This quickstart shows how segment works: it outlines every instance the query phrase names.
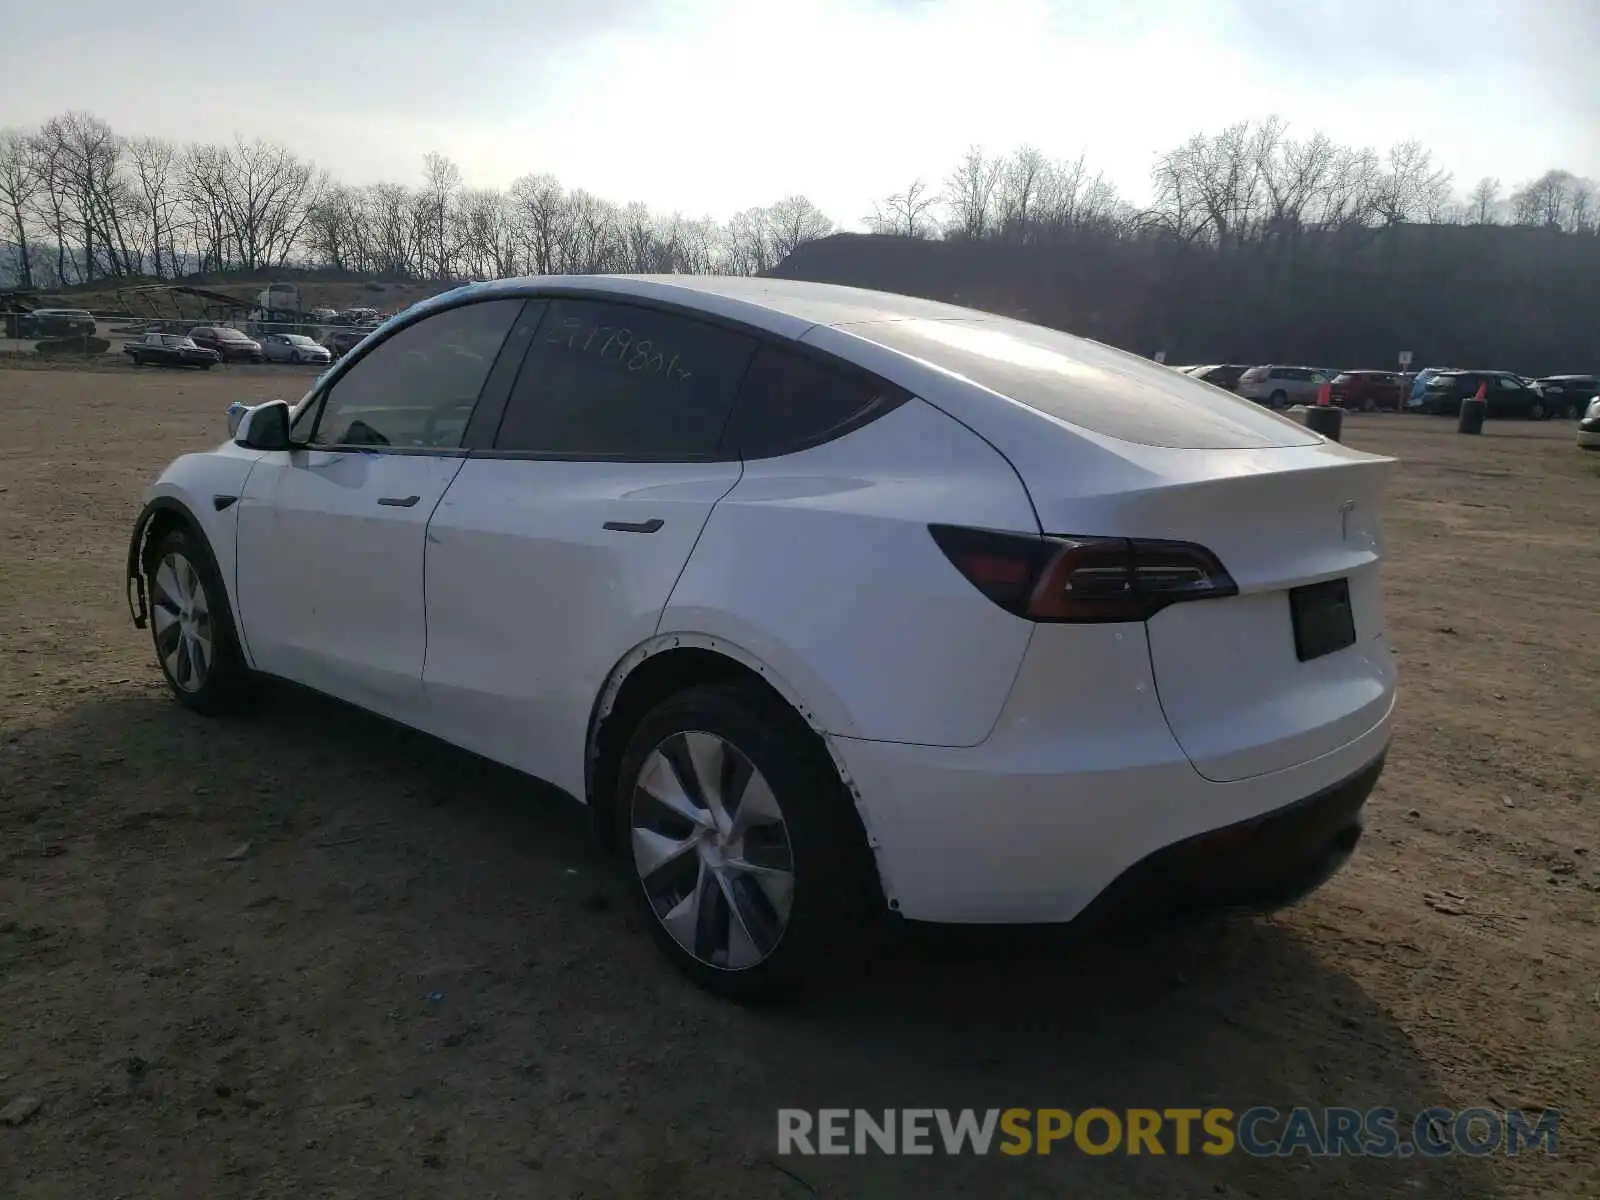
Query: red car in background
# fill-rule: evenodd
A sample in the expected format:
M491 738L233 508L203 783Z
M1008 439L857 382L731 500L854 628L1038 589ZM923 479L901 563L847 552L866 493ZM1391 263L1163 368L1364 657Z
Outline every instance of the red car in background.
M1331 385L1331 403L1342 408L1372 412L1384 409L1398 411L1403 407L1404 393L1401 377L1393 372L1371 370L1343 371L1333 378Z
M199 346L216 352L222 362L244 361L258 363L264 361L264 354L261 344L238 330L228 326L200 326L190 330L188 336Z

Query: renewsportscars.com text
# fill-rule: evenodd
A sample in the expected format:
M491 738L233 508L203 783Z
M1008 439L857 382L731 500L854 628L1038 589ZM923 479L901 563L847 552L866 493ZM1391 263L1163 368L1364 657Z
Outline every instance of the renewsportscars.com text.
M908 1155L1047 1155L1055 1151L1093 1155L1246 1155L1255 1157L1334 1156L1393 1157L1543 1153L1556 1154L1560 1112L1432 1107L1406 1118L1393 1108L1296 1107L1286 1110L1259 1105L1239 1112L1224 1108L1113 1109L1096 1107L1073 1112L1065 1109L778 1109L778 1153L809 1155L893 1154Z

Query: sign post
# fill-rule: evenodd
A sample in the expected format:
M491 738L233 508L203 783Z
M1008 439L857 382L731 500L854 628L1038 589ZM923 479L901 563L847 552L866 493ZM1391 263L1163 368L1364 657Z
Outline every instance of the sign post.
M1408 370L1413 361L1413 352L1409 350L1401 350L1398 356L1400 367L1402 371Z

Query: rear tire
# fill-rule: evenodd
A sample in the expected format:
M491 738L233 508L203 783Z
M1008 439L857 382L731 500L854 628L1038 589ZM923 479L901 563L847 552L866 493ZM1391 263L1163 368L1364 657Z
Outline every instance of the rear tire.
M643 718L622 755L611 814L633 901L660 949L698 986L740 1003L791 998L842 978L862 957L882 923L884 907L874 864L852 800L823 744L794 712L757 683L739 682L696 686L665 700Z
M1362 411L1368 413L1376 413L1379 408L1378 402L1374 399L1369 397L1362 403Z
M1536 402L1530 407L1528 415L1530 420L1537 421L1546 419L1546 412L1543 405Z
M249 698L254 680L243 657L224 587L209 549L202 538L185 528L167 533L145 550L144 567L152 642L164 677L178 702L199 714L214 715L235 709Z
M1275 410L1283 409L1287 406L1288 400L1287 393L1281 390L1278 390L1271 393L1269 397L1269 407Z

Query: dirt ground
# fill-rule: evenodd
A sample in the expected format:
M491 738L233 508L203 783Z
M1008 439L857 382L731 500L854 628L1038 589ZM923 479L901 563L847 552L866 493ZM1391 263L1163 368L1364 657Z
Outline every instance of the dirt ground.
M284 691L254 714L212 723L186 713L165 695L147 637L127 621L121 572L140 490L174 454L221 438L226 404L298 392L286 371L194 374L0 369L0 1108L22 1095L43 1101L30 1120L0 1130L0 1197L151 1196L1018 1197L1600 1196L1600 845L1594 781L1600 766L1600 456L1577 451L1569 424L1495 423L1481 440L1455 435L1452 422L1405 415L1350 418L1347 441L1403 460L1388 505L1387 608L1403 677L1397 737L1358 857L1318 895L1289 913L1083 948L1056 939L924 934L894 943L857 988L798 1008L745 1012L696 993L657 957L572 807L522 778L332 703ZM775 1158L777 1107L1246 1106L1273 1104L1560 1108L1558 1156L1260 1161L1234 1157Z

